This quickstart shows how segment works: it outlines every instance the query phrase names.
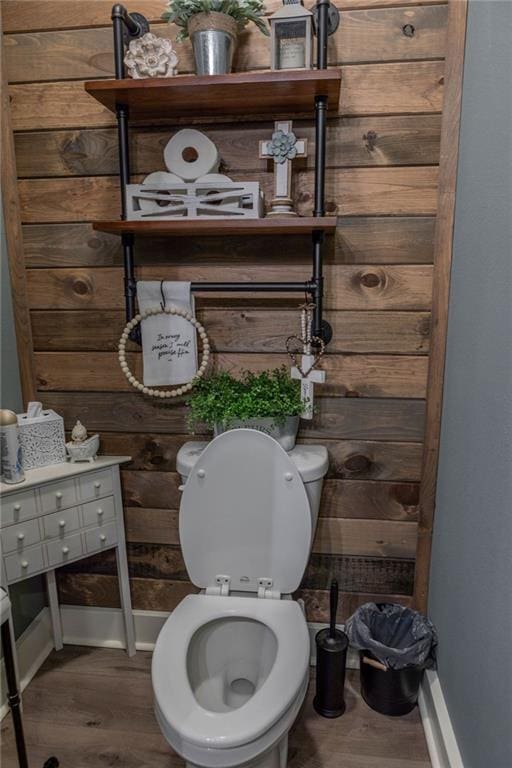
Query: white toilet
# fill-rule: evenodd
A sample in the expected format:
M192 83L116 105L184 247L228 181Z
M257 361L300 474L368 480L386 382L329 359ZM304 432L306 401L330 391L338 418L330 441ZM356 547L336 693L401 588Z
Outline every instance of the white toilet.
M179 517L181 547L191 581L203 591L184 598L161 628L153 656L152 675L156 716L167 742L186 760L188 768L234 768L282 768L286 767L288 733L304 700L309 678L310 639L302 606L290 596L297 589L307 565L318 515L322 484L329 460L324 446L298 446L287 454L273 438L254 430L242 429L225 432L209 443L186 443L179 452L176 464L185 482Z

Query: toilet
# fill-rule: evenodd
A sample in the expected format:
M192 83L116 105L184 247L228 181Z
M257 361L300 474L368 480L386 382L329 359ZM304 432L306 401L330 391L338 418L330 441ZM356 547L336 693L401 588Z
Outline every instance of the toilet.
M271 437L253 429L237 429L223 433L209 443L190 442L181 447L176 464L184 482L179 517L180 542L189 578L201 591L182 600L163 625L153 653L152 672L155 713L163 735L174 750L184 758L188 768L284 768L287 763L288 733L302 704L309 681L310 640L302 604L291 597L299 585L307 565L317 521L323 479L328 467L327 451L324 446L300 445L288 453Z

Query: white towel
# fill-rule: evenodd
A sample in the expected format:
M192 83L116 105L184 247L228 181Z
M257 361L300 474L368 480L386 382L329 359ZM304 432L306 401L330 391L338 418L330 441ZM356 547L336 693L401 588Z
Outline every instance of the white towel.
M197 353L196 328L184 318L173 315L160 314L143 319L141 326L143 357L143 380L145 386L173 385L187 383L197 374ZM184 309L194 314L194 304L189 282L138 281L137 286L138 311L142 312L149 308L171 305Z

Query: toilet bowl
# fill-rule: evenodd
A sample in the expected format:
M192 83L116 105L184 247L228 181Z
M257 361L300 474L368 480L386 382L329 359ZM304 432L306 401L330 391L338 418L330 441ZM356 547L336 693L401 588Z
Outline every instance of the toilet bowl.
M308 447L301 446L297 457L286 453L271 437L246 428L224 433L206 446L183 446L177 465L186 480L180 511L180 539L187 570L193 583L200 588L202 593L184 598L166 621L158 637L152 661L152 679L156 717L167 742L186 760L188 768L284 768L287 764L287 736L307 692L310 640L302 605L290 597L300 583L309 556L318 510L319 493L307 492L306 484L321 483L327 468L327 452L313 445L309 463L306 458Z
M183 600L163 627L156 645L152 667L152 678L157 719L168 742L191 765L218 767L239 766L255 760L254 765L281 767L285 762L273 762L269 750L275 750L291 726L303 699L307 685L310 648L308 630L300 605L292 600L262 600L255 598L227 596L190 595Z

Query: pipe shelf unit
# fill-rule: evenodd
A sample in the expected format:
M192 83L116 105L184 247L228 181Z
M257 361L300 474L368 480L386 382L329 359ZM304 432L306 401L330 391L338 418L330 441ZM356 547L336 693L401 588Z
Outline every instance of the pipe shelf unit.
M115 71L115 79L84 83L86 91L117 115L121 196L121 221L94 221L93 229L121 236L125 276L126 321L135 317L136 284L134 270L134 238L141 236L160 236L241 235L309 234L312 238L312 278L303 282L220 283L192 282L191 289L200 292L288 292L309 295L315 304L312 333L328 343L332 336L332 328L323 318L323 251L325 234L335 230L336 219L325 215L326 121L328 113L337 113L341 81L341 69L327 69L327 45L332 7L329 0L317 0L317 66L316 70L262 71L215 76L177 76L173 78L134 80L125 78L124 65L125 42L149 32L149 24L142 14L128 12L124 6L117 4L112 7ZM205 120L240 115L263 119L280 115L310 116L313 105L315 120L314 216L286 218L270 217L246 221L220 220L170 220L158 222L130 221L126 219L126 187L130 180L128 120L181 120L188 117L201 117Z

